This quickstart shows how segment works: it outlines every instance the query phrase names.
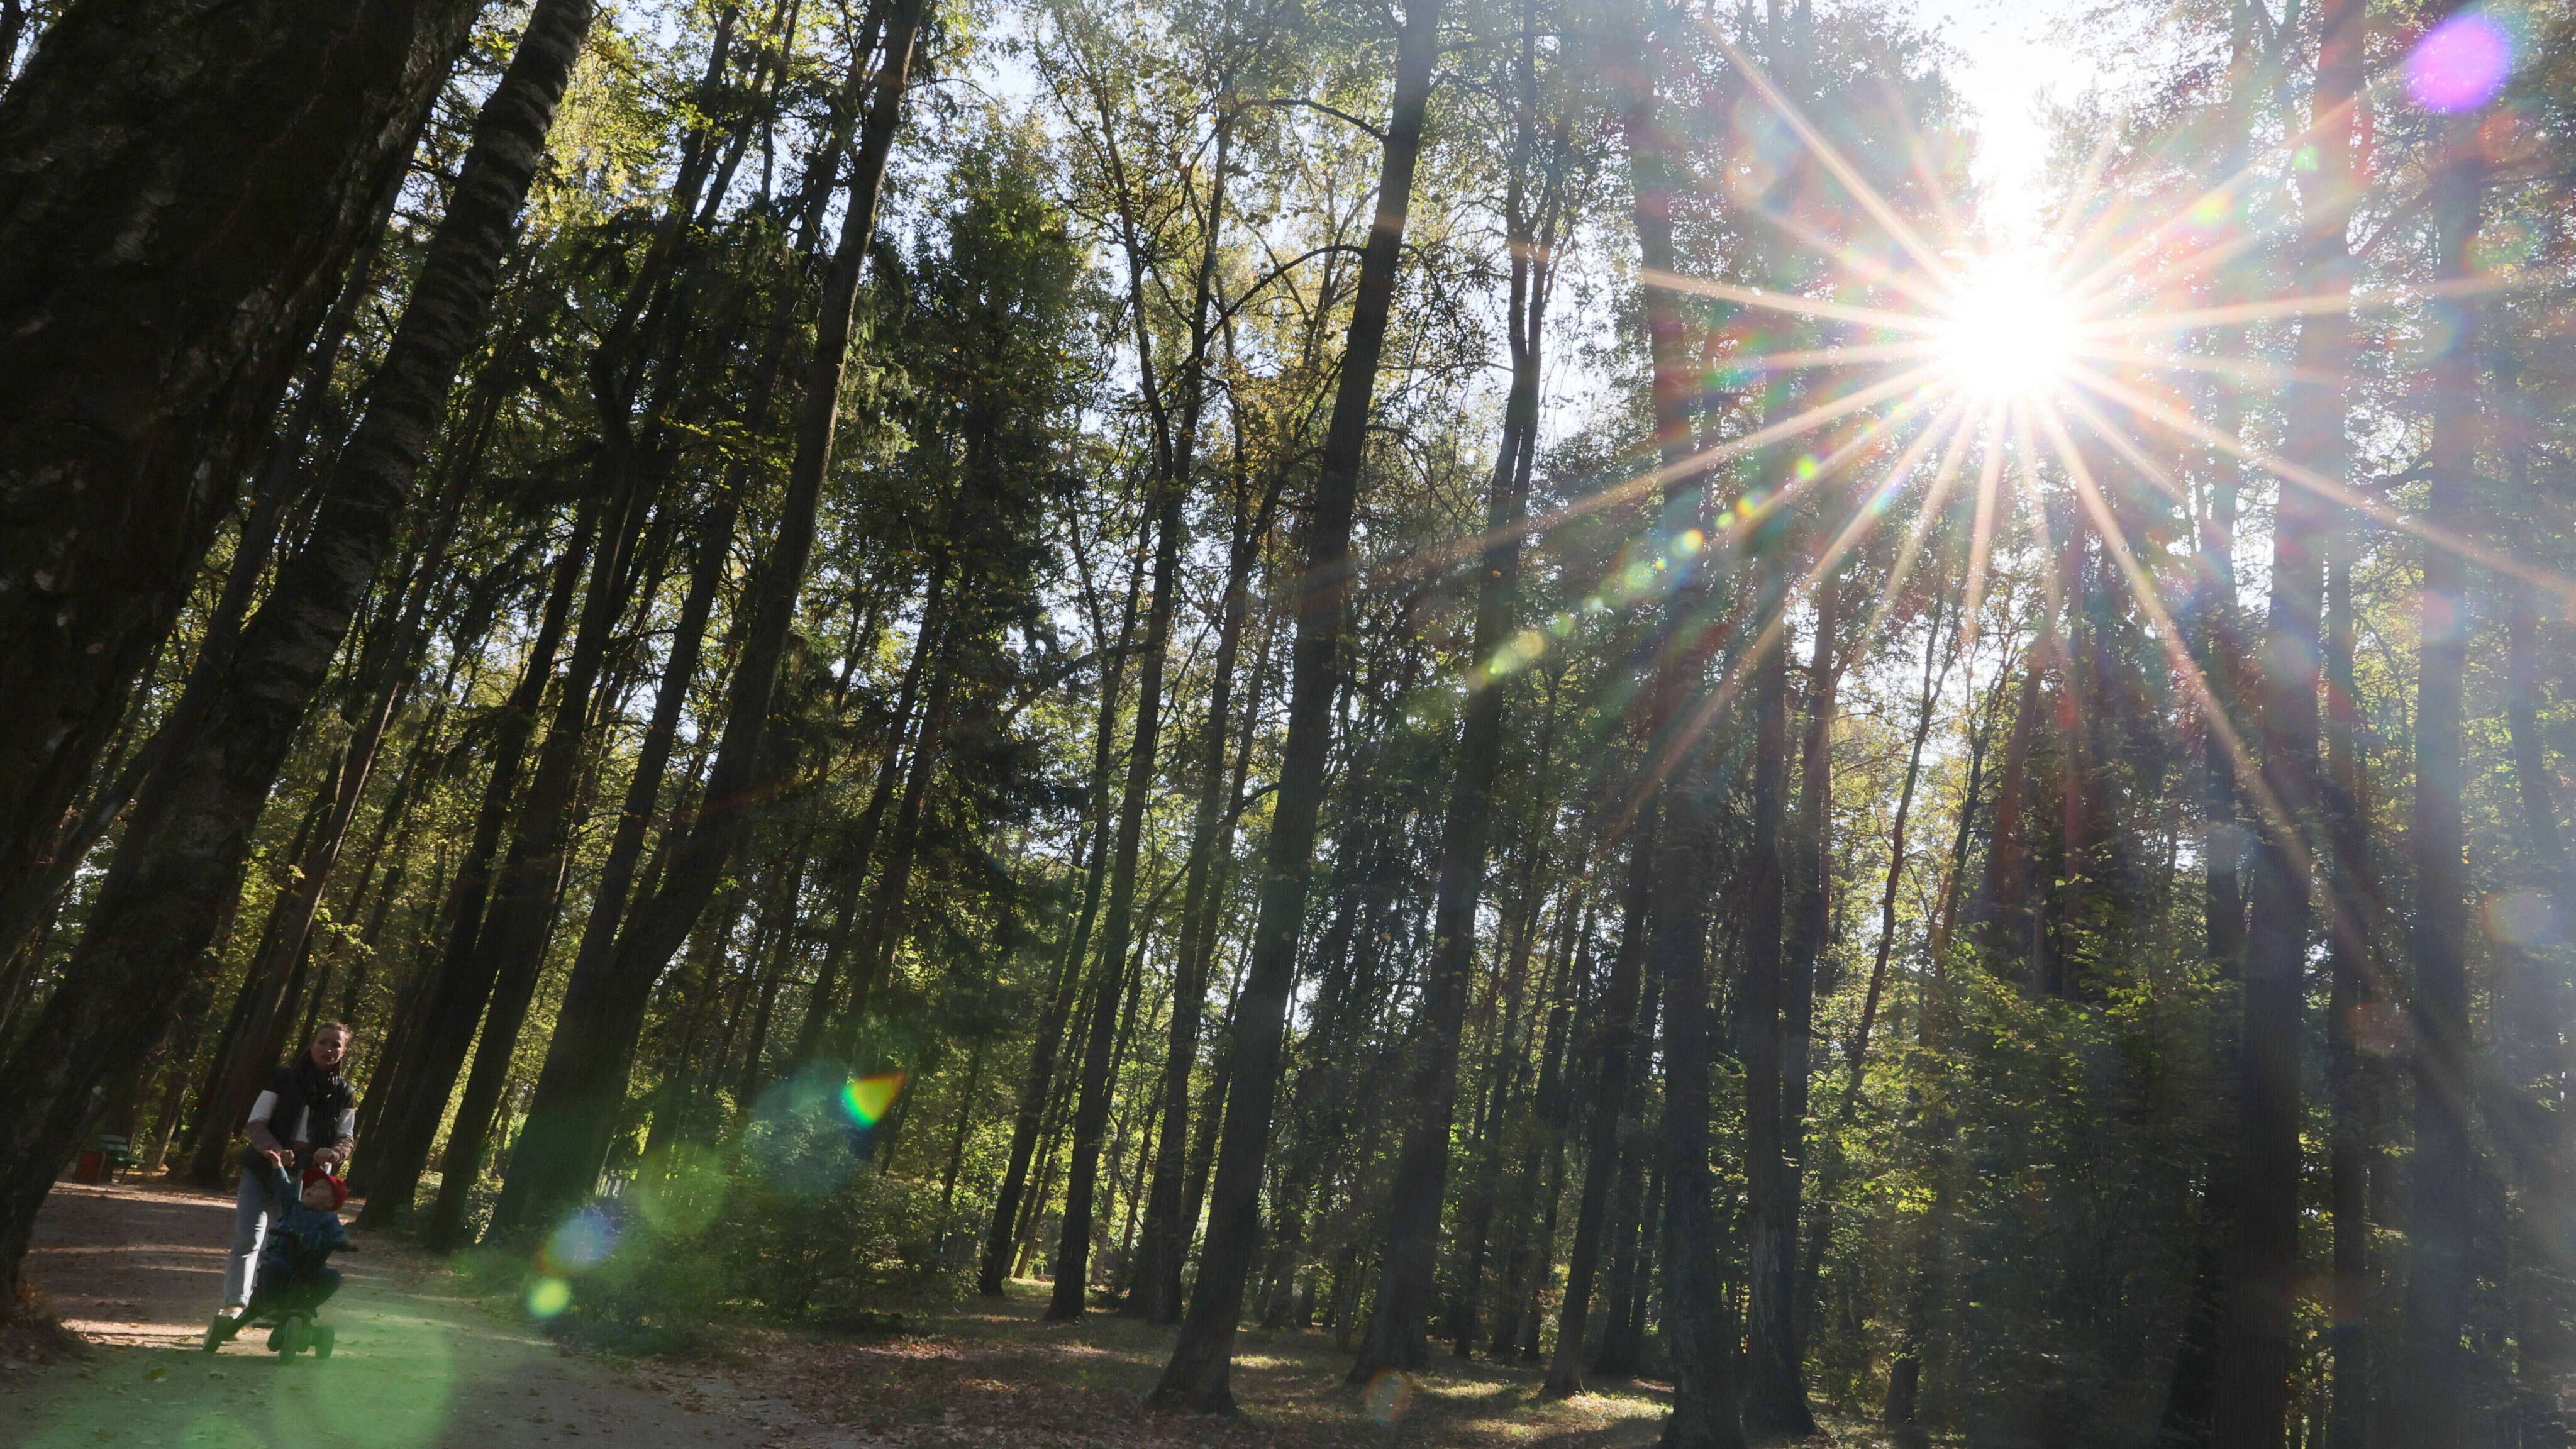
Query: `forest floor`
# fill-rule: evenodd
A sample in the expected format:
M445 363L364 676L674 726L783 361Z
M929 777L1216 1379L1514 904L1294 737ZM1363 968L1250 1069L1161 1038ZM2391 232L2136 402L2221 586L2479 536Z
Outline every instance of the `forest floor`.
M510 1306L406 1245L367 1233L335 1260L348 1282L323 1317L340 1329L332 1361L277 1360L251 1332L210 1358L196 1345L217 1294L231 1198L162 1186L60 1187L41 1218L25 1272L92 1348L87 1357L40 1367L0 1361L0 1446L171 1444L214 1446L359 1442L376 1449L455 1445L511 1449L605 1437L641 1449L705 1446L823 1449L964 1445L1323 1449L1327 1446L1553 1446L1616 1449L1653 1443L1665 1408L1659 1386L1621 1385L1559 1403L1540 1403L1536 1370L1450 1361L1399 1391L1343 1388L1346 1360L1322 1334L1246 1332L1238 1342L1234 1387L1245 1414L1227 1422L1138 1409L1168 1353L1171 1332L1097 1313L1078 1326L1040 1323L1043 1287L1017 1283L1007 1304L963 1303L908 1317L906 1332L835 1339L748 1326L721 1331L716 1350L691 1358L625 1359L568 1351L535 1332Z
M236 1446L361 1444L376 1449L461 1445L507 1449L608 1438L637 1449L727 1449L823 1442L791 1408L713 1365L625 1367L569 1354L470 1295L464 1280L407 1248L363 1232L332 1260L345 1285L320 1317L338 1330L334 1358L281 1360L264 1348L265 1330L246 1332L214 1356L198 1351L203 1329L216 1304L233 1215L232 1196L161 1186L84 1187L58 1184L39 1219L23 1275L46 1292L63 1322L93 1345L84 1358L40 1366L0 1363L0 1446L184 1445L189 1449L232 1449Z

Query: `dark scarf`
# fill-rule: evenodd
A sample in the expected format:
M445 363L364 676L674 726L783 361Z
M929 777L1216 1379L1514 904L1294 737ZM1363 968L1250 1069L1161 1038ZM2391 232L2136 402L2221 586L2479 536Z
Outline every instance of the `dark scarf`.
M286 1072L286 1090L280 1093L271 1121L296 1124L307 1144L328 1145L334 1138L322 1135L343 1111L354 1105L354 1094L343 1076L314 1062L308 1049L299 1053Z

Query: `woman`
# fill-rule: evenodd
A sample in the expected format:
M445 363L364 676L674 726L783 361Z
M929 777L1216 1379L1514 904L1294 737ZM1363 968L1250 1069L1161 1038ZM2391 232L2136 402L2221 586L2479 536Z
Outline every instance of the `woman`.
M292 1061L277 1070L250 1110L247 1161L263 1167L271 1162L294 1177L304 1164L330 1168L345 1163L354 1145L355 1095L339 1071L353 1034L346 1025L333 1021L320 1027L307 1047ZM223 1303L208 1331L209 1344L219 1343L237 1329L250 1301L255 1271L275 1207L265 1171L243 1171L237 1192L236 1229L226 1266Z

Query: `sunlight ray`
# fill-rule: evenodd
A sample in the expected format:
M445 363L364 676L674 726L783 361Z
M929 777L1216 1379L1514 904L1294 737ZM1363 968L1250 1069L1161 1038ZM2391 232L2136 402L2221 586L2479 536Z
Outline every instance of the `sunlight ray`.
M1919 180L1952 249L1966 249L1969 238L1968 224L1944 180L1939 176L1922 128L1917 125L1910 110L1898 101L1893 84L1883 76L1878 78L1882 97L1902 136L1911 172Z
M2057 621L2063 607L2063 593L2056 545L2048 522L2046 503L2042 495L2038 455L2027 406L2017 403L2009 411L2008 429L2019 466L2014 471L2015 482L2021 493L2025 527L2039 563L2038 574L2042 593L2041 642L2050 648L2054 657L2063 658Z
M1995 510L2004 459L2002 449L1989 443L1982 451L1975 509L1971 527L1969 559L1961 609L1959 653L1968 658L1977 640L1991 556ZM1975 428L1975 435L1990 438L2002 429L2002 403L1991 404Z
M2387 528L2454 552L2466 560L2549 591L2576 603L2576 583L2549 569L2520 560L2439 527L2406 516L2345 485L2267 451L2251 447L2089 368L2071 369L2093 390L2121 401L2134 412L2192 440L2219 449L2356 512Z
M1943 286L1954 281L1949 266L1806 119L1763 70L1725 36L1721 27L1712 17L1700 16L1697 20L1712 41L1808 148L1863 208Z
M2150 457L2124 429L2102 413L2092 400L2079 391L2070 389L2064 396L2065 404L2075 411L2093 433L2167 497L2189 509L2190 501L2189 488L2172 469Z
M1647 284L1702 297L1792 315L1852 322L1864 325L1928 336L1940 330L1937 319L1862 305L1819 300L1728 283L1705 280L1652 269L1641 269L1640 275Z
M1659 782L1725 708L1740 687L1745 664L1760 659L1765 650L1777 646L1795 601L1811 595L1822 579L1854 545L1874 530L1883 513L1876 500L1904 483L1924 455L1964 411L1964 405L1951 400L1892 466L1886 484L1858 495L1833 544L1823 551L1802 577L1783 590L1762 629L1744 651L1730 661L1727 672L1678 729L1668 728L1666 741L1641 778L1641 790ZM1739 542L1764 517L1789 500L1790 489L1786 486L1729 531ZM1836 464L1853 460L1869 434L1834 454ZM1822 466L1809 483L1820 482L1831 474ZM1929 500L1920 516L1929 516L1933 504ZM1641 800L1630 803L1632 811L1643 807ZM1747 595L1747 608L1758 594Z
M2487 294L2524 285L2497 274L2395 288L2290 297L2255 302L2163 311L2141 316L2082 323L2076 330L2079 341L2180 331L2278 318L2323 315L2364 308L2403 305L2414 301Z
M2260 765L2221 708L2151 578L2137 560L2116 517L2054 411L2042 406L2044 428L2078 499L2094 522L2095 530L2127 580L2132 597L2148 615L2175 676L2183 681L2213 738L2220 741L2236 771L2238 787L2249 790L2266 827L2305 871L2315 867L2312 855Z
M1953 403L1933 426L1947 428L1943 454L1889 570L1889 578L1853 648L1844 652L1846 658L1863 656L1887 624L1921 555L1923 545L1938 520L1975 441L1966 403ZM1928 429L1922 442L1897 461L1881 494L1891 493L1914 466L1934 434Z
M2249 229L2218 244L2194 248L2179 256L2162 258L2135 279L2137 292L2150 296L2174 290L2260 249L2270 240L2266 235ZM2066 291L2071 304L2083 309L2105 305L2118 294L2121 277L2104 270L2068 281Z
M1673 483L1793 436L1799 435L1933 381L1934 367L1925 363L1889 379L1803 411L1750 434L1699 451L1676 463L1660 464L1634 478L1599 489L1546 514L1525 518L1504 528L1456 541L1383 566L1392 572L1371 572L1370 581L1403 576L1403 568L1441 568L1511 537L1532 538L1571 521L1660 491ZM1871 428L1889 427L1903 413L1874 421Z
M2336 123L2355 101L2344 103L2323 116L2311 116L2307 126L2249 156L2236 173L2216 183L2167 214L2121 251L2107 256L2098 267L2078 278L2071 288L2088 296L2095 294L2097 281L2148 249L2173 228L2185 223L2208 202L2226 197L2263 176L2267 170L2293 157L2319 130ZM2109 208L2083 236L2067 248L2069 257L2080 257L2120 228L2120 208ZM2102 146L2113 145L2119 133L2117 126L2106 129ZM2250 244L2258 235L2249 228L2245 238Z
M1745 208L1749 213L1788 237L1837 262L1862 281L1887 284L1925 308L1938 309L1946 299L1941 289L1920 279L1918 275L1887 266L1817 228L1797 219L1792 213L1773 206L1761 205Z
M1868 344L1749 354L1721 354L1710 360L1713 366L1758 373L1785 373L1829 367L1880 362L1916 361L1934 355L1938 349L1936 343L1924 341Z
M2332 386L2349 383L2349 375L2324 374L2249 358L2214 357L2183 353L2162 354L2131 347L2079 345L2070 348L2070 355L2098 361L2117 362L2154 370L2171 370L2206 374L2246 382L2283 386L2297 385Z

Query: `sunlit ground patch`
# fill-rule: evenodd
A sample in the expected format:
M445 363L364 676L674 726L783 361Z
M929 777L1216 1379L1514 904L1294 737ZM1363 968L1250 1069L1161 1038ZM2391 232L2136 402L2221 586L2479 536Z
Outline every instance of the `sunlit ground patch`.
M267 1329L245 1332L229 1351L210 1357L189 1349L129 1349L104 1351L88 1374L33 1406L19 1399L0 1409L0 1442L36 1449L93 1449L105 1445L183 1446L187 1449L248 1449L252 1446L364 1443L370 1449L427 1449L448 1442L449 1421L461 1387L452 1326L415 1316L370 1314L353 1306L350 1312L324 1311L339 1336L333 1358L318 1362L308 1354L283 1361L264 1351Z

